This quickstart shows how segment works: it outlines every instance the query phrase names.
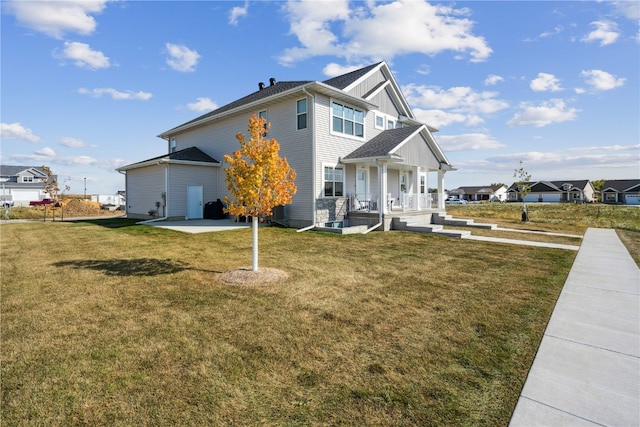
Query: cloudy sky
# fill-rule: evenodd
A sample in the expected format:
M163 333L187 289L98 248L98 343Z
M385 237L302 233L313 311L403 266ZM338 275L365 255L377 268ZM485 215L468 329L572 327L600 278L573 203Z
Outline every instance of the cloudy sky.
M156 135L257 90L257 83L273 76L279 80L322 80L384 59L389 64L417 118L441 130L434 135L458 171L446 174L446 188L502 182L510 184L521 160L534 180L640 178L640 3L636 1L430 2L419 0L375 1L146 1L68 0L64 1L1 1L1 164L48 166L71 186L71 193L82 193L86 177L87 193L111 194L124 188L124 178L114 168L166 153L166 143Z

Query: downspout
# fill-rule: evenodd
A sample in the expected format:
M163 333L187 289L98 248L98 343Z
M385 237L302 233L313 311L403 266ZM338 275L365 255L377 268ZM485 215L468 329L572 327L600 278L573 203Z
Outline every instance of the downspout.
M314 228L317 222L316 195L316 169L317 171L316 162L316 115L315 96L308 92L306 87L303 85L302 90L307 96L311 98L312 102L311 104L313 116L312 121L312 215L312 226L303 228L297 231L305 231Z

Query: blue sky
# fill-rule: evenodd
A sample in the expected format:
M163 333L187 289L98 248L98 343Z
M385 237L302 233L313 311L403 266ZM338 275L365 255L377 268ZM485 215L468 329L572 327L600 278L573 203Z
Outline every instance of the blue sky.
M279 80L322 80L382 60L387 61L418 119L441 130L434 136L458 171L446 175L446 188L502 182L510 184L521 160L534 180L640 178L640 3L636 1L443 2L405 1L248 1L64 1L1 1L1 164L48 166L71 188L70 193L83 193L85 177L89 194L111 194L124 188L124 178L114 168L166 153L166 143L156 135L256 90L258 81Z

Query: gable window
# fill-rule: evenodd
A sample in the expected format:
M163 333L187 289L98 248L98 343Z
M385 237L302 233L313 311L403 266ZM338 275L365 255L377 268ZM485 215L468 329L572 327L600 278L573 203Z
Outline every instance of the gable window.
M34 181L34 177L32 176L23 176L22 178L22 182L25 183L33 183Z
M334 132L343 133L349 135L360 137L364 137L364 111L359 110L336 102L332 102L332 111L333 123L332 128Z
M384 117L376 114L375 119L375 127L379 129L384 129Z
M395 125L395 122L394 121L389 119L387 122L387 129L394 129Z
M307 99L305 98L297 101L297 130L306 129L307 127Z
M342 167L338 167L324 166L324 197L336 197L344 195L343 190L344 182L343 184L344 175L344 171Z

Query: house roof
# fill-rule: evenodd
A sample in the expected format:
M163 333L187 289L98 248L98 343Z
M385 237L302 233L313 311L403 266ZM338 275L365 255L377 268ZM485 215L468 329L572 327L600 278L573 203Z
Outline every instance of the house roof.
M494 193L501 188L506 187L503 183L502 185L475 186L469 186L459 187L456 189L451 191L451 193L456 194L471 194L484 193L489 194Z
M614 192L619 192L640 191L640 179L626 179L624 180L606 180L602 188L602 191L605 192L609 191Z
M160 163L201 163L214 165L218 165L221 163L196 147L190 147L185 149L155 157L139 162L118 168L117 171L124 171L141 167L148 166Z
M590 180L575 180L571 181L537 181L524 183L531 188L531 192L555 192L583 190L590 184ZM508 189L509 192L517 191L517 183L514 182ZM570 185L567 191L562 188L566 184Z
M368 158L385 157L391 156L391 151L406 139L415 133L415 132L424 125L418 125L386 130L384 131L343 158L347 160L364 159Z
M336 88L342 90L346 88L354 82L360 78L364 76L370 71L375 68L383 62L380 62L363 68L326 80L323 83L327 84Z
M36 175L46 176L46 174L40 167L34 166L22 166L4 165L0 165L0 175L9 177L12 176L16 176L23 172L27 170L33 169Z

